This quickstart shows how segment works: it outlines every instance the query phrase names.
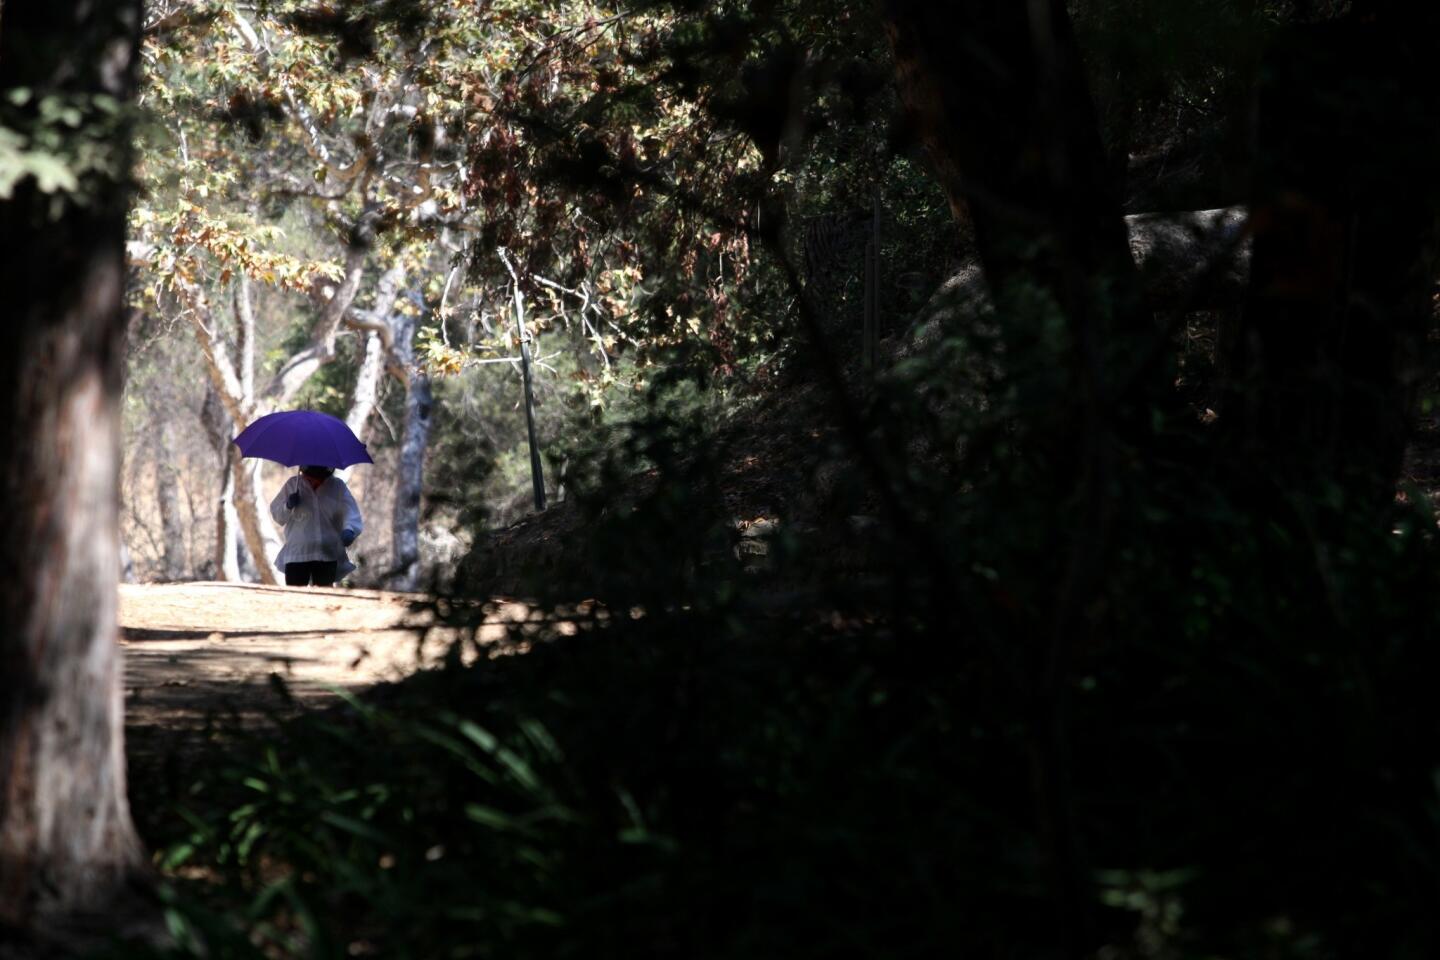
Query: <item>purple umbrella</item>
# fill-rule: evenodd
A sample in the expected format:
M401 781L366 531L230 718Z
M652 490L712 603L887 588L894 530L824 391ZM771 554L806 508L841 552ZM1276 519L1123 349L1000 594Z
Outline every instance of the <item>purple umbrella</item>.
M263 458L288 466L313 465L342 468L359 463L374 463L365 446L343 421L329 415L311 411L298 410L271 413L252 422L233 441L240 449L243 456Z

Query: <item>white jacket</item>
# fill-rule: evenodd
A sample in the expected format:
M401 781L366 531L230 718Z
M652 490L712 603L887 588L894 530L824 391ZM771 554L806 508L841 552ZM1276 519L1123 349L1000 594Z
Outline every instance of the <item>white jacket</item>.
M356 568L349 560L342 539L342 531L350 528L358 537L364 526L358 505L344 482L332 474L316 490L299 474L288 479L270 505L271 517L284 528L285 545L276 558L276 564L282 572L288 562L337 561L337 580ZM298 491L301 501L292 509L286 506L288 498Z

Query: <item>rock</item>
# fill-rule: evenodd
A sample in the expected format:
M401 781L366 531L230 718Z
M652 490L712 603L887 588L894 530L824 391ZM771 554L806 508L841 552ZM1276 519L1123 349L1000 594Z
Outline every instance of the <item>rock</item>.
M748 523L741 527L741 538L759 538L771 536L778 528L778 521L771 519L762 518Z
M1161 310L1189 310L1216 309L1239 304L1249 278L1250 240L1246 225L1249 211L1243 205L1208 210L1134 214L1126 217L1130 248L1152 307ZM992 303L981 264L974 260L965 264L938 288L923 308L911 337L917 350L933 344L958 318L974 316Z

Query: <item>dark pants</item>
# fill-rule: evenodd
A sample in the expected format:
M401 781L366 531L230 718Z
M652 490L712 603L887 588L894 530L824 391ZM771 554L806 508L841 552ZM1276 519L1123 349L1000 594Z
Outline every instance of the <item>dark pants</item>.
M286 584L292 586L332 586L336 578L338 563L334 561L311 561L307 562L293 562L285 564L285 574Z

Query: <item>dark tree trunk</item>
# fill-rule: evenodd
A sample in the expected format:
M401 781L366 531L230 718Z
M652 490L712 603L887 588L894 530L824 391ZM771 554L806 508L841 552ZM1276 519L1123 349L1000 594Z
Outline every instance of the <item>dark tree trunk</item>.
M1226 432L1255 486L1311 502L1341 490L1346 512L1381 510L1394 496L1416 388L1425 369L1423 346L1431 320L1437 245L1437 126L1440 120L1433 56L1437 14L1403 4L1343 23L1297 28L1273 47L1264 66L1259 105L1259 154L1252 207L1253 262L1242 333L1237 342L1235 394L1225 406Z
M1148 325L1135 279L1121 203L1101 138L1069 18L1062 0L1031 2L884 0L883 7L894 53L901 96L920 133L940 183L957 217L971 220L991 291L1003 302L1012 283L1039 286L1061 306L1073 326L1092 328L1095 336L1105 336L1113 318L1122 334Z
M42 193L32 178L19 183L0 209L0 297L6 305L0 329L0 475L6 507L0 518L0 757L0 937L38 932L77 934L96 915L106 915L143 862L126 801L122 736L121 666L116 639L118 545L118 405L122 374L126 190L122 182L82 172L78 194ZM85 114L74 136L105 148L121 181L130 167L124 123L92 105L100 93L122 104L130 99L141 12L139 0L96 4L53 0L47 3L7 2L0 11L0 123L23 132L34 129L36 100L49 95L67 98ZM19 107L10 93L21 88L33 95Z
M1044 852L1055 909L1053 928L1061 954L1075 957L1090 951L1088 874L1073 823L1066 732L1068 663L1077 638L1087 628L1081 613L1102 581L1116 507L1113 492L1122 441L1143 442L1151 423L1149 404L1167 401L1173 392L1163 364L1167 339L1147 309L1132 258L1126 225L1064 0L881 0L901 94L956 216L971 221L986 279L1017 357L1031 353L1050 336L1042 314L1055 313L1066 323L1065 357L1075 402L1057 403L1052 392L1035 399L1052 413L1032 425L1030 453L1047 461L1056 486L1043 494L1056 502L1057 543L1028 574L1055 585L1044 612L1045 628L1029 648L1030 749L1038 844Z
M420 563L418 533L425 453L432 423L433 396L429 377L415 367L413 341L416 330L415 317L400 315L396 324L394 348L396 362L408 371L405 416L399 466L397 470L392 532L393 558L390 586L398 590L413 591L419 587Z

